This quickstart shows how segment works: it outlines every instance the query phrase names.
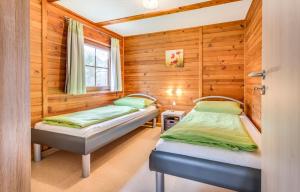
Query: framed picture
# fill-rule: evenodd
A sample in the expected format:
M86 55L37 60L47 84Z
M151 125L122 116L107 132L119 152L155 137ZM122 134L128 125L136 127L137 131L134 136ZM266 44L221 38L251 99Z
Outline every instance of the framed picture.
M176 50L167 50L166 53L166 66L171 67L176 67L180 68L184 67L184 51L183 49L180 49Z

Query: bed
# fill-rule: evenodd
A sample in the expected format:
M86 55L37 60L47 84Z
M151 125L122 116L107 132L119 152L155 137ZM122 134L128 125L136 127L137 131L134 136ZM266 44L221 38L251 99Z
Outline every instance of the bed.
M144 109L139 109L138 111L128 114L106 121L89 126L82 129L76 129L55 125L51 125L41 122L36 124L34 128L31 130L32 142L34 145L34 159L36 162L41 161L41 145L46 145L54 148L71 152L82 155L82 176L85 178L89 176L90 172L90 154L107 144L117 139L141 126L150 121L153 123L153 128L156 128L156 119L158 114L158 110L155 104L157 101L154 97L143 94L131 94L126 97L143 97L153 100L154 104Z
M155 148L152 152L149 159L149 164L150 170L156 172L156 192L164 192L164 174L167 174L201 182L241 192L257 192L261 191L261 167L260 158L261 154L260 150L261 146L261 135L260 133L249 119L242 113L240 117L242 123L243 123L249 134L258 147L259 149L254 152L241 152L206 146L195 145L186 143L176 142L160 139ZM223 99L233 101L243 105L243 103L228 97L216 96L211 96L198 99L194 101L195 103L209 99Z

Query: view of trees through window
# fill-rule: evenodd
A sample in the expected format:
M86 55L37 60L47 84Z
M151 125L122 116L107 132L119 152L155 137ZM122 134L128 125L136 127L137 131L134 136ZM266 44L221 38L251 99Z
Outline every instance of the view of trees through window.
M96 87L100 89L108 89L109 87L109 73L110 61L109 63L110 52L108 48L105 48L97 47L87 44L86 43L84 47L85 61L86 81L86 86L89 87Z

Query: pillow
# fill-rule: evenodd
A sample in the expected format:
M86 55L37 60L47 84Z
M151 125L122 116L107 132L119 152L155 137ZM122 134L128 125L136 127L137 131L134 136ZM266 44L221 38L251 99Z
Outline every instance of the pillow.
M197 103L194 109L197 111L204 112L211 112L222 113L226 113L230 114L239 115L241 114L243 110L241 109L239 104L235 102L231 101L201 101Z
M115 105L120 106L127 106L136 108L141 109L145 108L153 104L155 102L151 100L146 98L132 97L125 97L120 99L119 99L115 101L114 102Z

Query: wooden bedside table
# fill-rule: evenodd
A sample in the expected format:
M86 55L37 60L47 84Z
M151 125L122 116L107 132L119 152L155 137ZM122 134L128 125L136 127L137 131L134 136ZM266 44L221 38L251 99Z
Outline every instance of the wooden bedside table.
M182 119L185 115L185 111L176 111L166 110L168 111L164 111L161 115L161 131L162 133L166 130L172 127L173 126ZM169 121L170 122L169 126L166 127L168 119L169 118L170 118ZM171 122L172 121L174 122Z

